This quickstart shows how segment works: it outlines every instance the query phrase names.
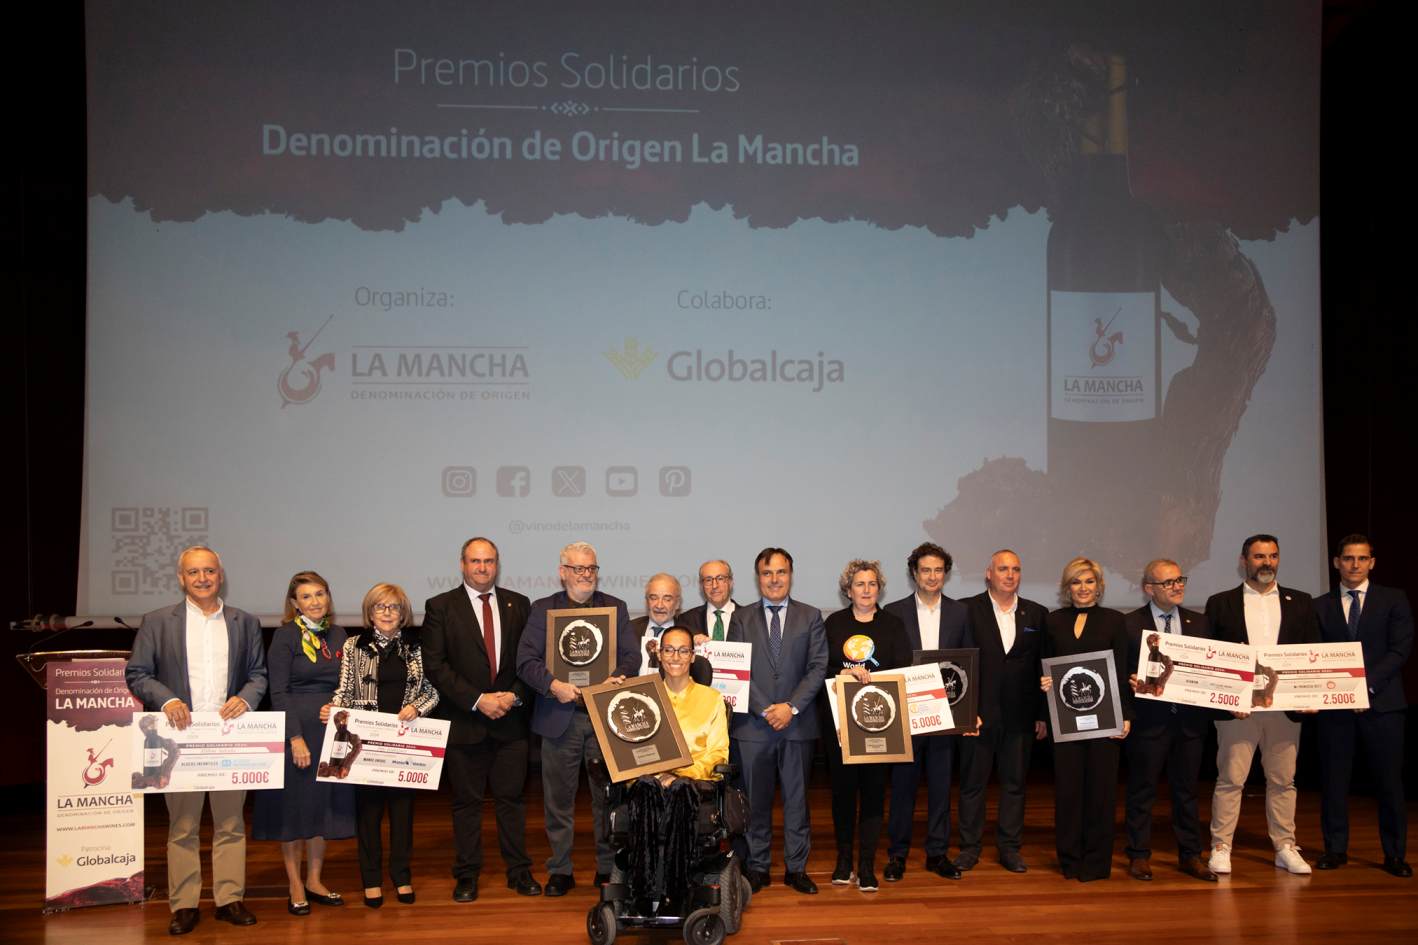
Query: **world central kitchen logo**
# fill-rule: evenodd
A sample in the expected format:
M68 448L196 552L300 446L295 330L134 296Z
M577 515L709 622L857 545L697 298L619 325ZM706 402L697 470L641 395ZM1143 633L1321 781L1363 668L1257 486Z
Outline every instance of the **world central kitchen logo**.
M732 349L722 352L695 349L674 351L666 360L666 373L671 381L699 383L777 383L806 385L816 394L826 386L845 382L845 366L843 361L831 358L821 351L810 357L799 357L773 349L765 355L744 355ZM605 356L627 380L636 380L657 357L656 351L628 338L621 349L606 351Z

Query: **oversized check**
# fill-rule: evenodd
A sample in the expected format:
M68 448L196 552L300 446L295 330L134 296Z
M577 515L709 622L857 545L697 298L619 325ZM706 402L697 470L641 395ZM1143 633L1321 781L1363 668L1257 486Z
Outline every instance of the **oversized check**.
M1137 698L1239 712L1249 712L1254 673L1254 648L1249 645L1226 643L1200 637L1149 631L1143 635L1136 675L1138 681Z
M132 737L132 791L154 793L282 788L285 768L285 712L247 712L232 720L223 720L218 712L192 712L189 726L181 731L173 728L162 711L133 713Z
M955 727L948 694L939 664L934 662L881 671L901 674L905 681L911 735L924 735L951 730Z
M440 779L450 725L448 721L424 718L402 721L396 714L332 707L319 757L316 780L357 784L436 790Z
M712 668L712 686L723 694L731 710L736 713L748 713L752 643L717 641L706 641L697 648L697 652L710 661Z
M1360 710L1369 708L1368 690L1361 643L1353 642L1281 645L1256 649L1256 697L1252 711L1283 711L1340 709Z

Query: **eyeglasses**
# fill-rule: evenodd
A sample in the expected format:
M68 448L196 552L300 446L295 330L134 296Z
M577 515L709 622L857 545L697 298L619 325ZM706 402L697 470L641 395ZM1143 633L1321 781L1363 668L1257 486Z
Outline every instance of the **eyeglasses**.
M371 606L371 612L378 613L401 614L403 610L402 604L398 603L376 603Z
M709 585L723 583L727 583L733 579L727 575L710 575L701 577L701 583Z
M1189 579L1185 576L1168 579L1163 581L1147 581L1143 583L1153 586L1160 586L1168 590L1174 590L1180 588L1184 588L1187 584Z
M580 577L597 575L600 569L598 565L574 565L566 564L561 566L573 571L576 576Z
M661 646L658 651L662 659L666 657L689 658L693 653L693 648L685 646L671 647L665 647Z

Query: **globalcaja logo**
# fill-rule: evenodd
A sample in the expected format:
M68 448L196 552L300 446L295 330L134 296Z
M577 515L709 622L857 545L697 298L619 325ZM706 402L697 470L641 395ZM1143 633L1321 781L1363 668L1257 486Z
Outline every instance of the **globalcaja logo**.
M113 757L108 752L108 748L113 743L111 739L104 747L96 751L91 748L86 749L88 758L82 772L82 778L85 788L96 786L102 783L115 764Z
M1123 343L1124 337L1122 331L1108 333L1117 317L1122 311L1120 307L1106 327L1099 319L1094 318L1094 330L1095 336L1088 351L1092 368L1106 365L1112 361L1116 352L1116 346Z
M642 349L636 339L627 338L621 350L612 350L605 352L605 356L627 380L636 380L657 356L656 352L647 347Z
M333 312L303 346L300 342L300 332L294 331L286 333L290 342L288 352L290 363L282 371L278 379L278 391L282 399L282 410L287 405L308 403L319 394L321 386L321 375L326 370L333 371L335 367L335 353L329 350L313 358L306 357L311 345L334 317Z

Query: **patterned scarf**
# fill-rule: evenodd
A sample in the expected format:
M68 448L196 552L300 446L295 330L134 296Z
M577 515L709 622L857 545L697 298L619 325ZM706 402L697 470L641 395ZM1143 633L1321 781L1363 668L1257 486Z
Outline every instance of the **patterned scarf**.
M330 624L329 617L322 618L317 625L303 615L297 615L296 622L301 630L301 645L306 656L313 663L318 662L318 655L322 655L329 660L331 656L326 637Z

